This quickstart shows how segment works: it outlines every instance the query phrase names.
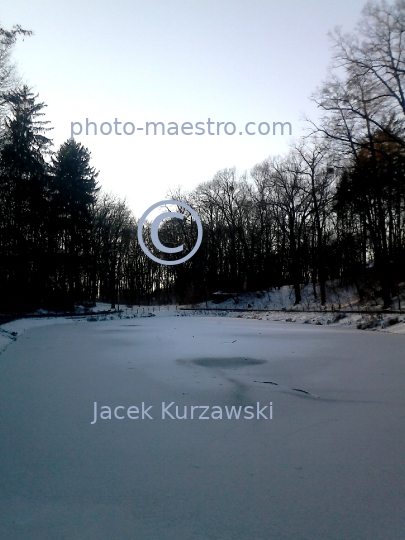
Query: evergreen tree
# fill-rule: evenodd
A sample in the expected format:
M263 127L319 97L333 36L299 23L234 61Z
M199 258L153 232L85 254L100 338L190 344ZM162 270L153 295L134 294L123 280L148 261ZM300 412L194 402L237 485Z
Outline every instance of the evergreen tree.
M96 179L99 173L90 165L90 152L80 144L71 139L64 142L52 160L51 204L50 235L52 247L50 251L53 256L54 266L56 274L54 277L55 281L63 291L67 292L71 304L76 301L83 300L88 293L88 286L86 282L87 271L90 267L90 249L93 215L92 211L96 194L99 190Z
M4 97L11 111L10 115L5 119L0 152L0 208L1 212L0 243L0 271L6 292L2 300L10 309L13 303L13 309L34 305L41 301L41 297L44 287L44 252L46 248L46 217L48 174L48 167L45 159L52 142L46 135L49 122L42 120L44 104L37 102L37 98L26 85L19 89L5 94Z

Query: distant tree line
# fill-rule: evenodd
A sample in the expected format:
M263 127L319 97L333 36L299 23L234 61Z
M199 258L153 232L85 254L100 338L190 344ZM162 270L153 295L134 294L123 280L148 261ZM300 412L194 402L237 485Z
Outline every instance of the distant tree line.
M156 264L141 249L137 239L138 222L125 201L101 190L87 149L70 138L55 153L51 149L48 123L42 119L44 106L27 86L21 85L8 59L17 36L31 34L17 26L10 31L0 30L0 282L2 286L0 312L32 309L40 307L71 308L76 303L93 302L97 299L128 304L157 301L195 302L209 299L215 290L234 292L251 291L291 285L294 291L296 304L301 303L301 287L311 283L321 305L327 301L326 281L336 278L342 284L355 284L361 299L371 290L382 298L385 307L389 307L400 283L405 281L405 50L405 1L400 0L391 5L384 2L366 3L360 23L353 34L331 33L334 51L331 75L312 97L322 113L318 122L308 121L308 136L296 141L287 155L269 158L253 167L249 174L238 175L234 168L222 170L190 192L171 192L168 197L188 203L199 214L203 227L203 242L196 255L183 264L170 266ZM191 250L197 238L196 225L186 210L179 208L185 219L163 221L159 231L159 239L167 246L185 245L186 252ZM162 257L154 248L145 229L144 240L151 251Z

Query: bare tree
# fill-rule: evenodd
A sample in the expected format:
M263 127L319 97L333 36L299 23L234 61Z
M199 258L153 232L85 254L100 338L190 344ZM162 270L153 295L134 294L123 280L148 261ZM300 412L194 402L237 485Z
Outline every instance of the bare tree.
M95 208L93 236L93 248L95 251L95 263L98 269L98 281L101 295L106 295L110 300L112 309L115 309L115 305L117 300L117 290L123 277L123 265L124 259L128 252L131 237L135 232L134 220L125 200L121 200L117 197L108 193L100 193Z
M325 139L317 139L312 140L306 139L297 142L294 146L295 151L301 167L301 174L304 180L303 189L309 194L311 202L310 213L313 220L316 240L313 274L318 273L322 305L326 304L326 279L325 256L326 230L331 209L334 192L332 188L334 177L334 169L328 162L328 156L326 143Z

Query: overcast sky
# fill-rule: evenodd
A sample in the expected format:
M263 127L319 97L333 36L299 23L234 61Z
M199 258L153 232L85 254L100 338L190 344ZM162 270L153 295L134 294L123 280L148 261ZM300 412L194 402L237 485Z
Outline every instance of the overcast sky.
M318 112L310 100L311 94L326 76L331 54L327 32L338 25L350 31L358 20L364 1L344 0L334 3L318 0L239 0L166 0L84 0L1 0L0 20L5 29L17 24L34 31L34 36L19 41L14 53L20 72L47 105L47 117L54 128L52 134L56 148L71 135L71 122L85 123L87 118L98 125L98 136L83 133L75 137L91 151L93 164L100 172L99 180L103 188L127 199L138 218L148 206L165 198L169 188L191 189L201 182L211 179L217 170L235 166L241 174L269 156L286 153L291 137L272 133L273 122L290 122L294 138L299 136L305 126L301 119L305 113L315 119ZM235 135L226 135L221 126L219 135L202 135L153 135L137 129L133 135L114 135L101 135L100 124L116 120L120 121L119 132L126 121L143 128L148 121L181 124L212 121L211 133L217 131L216 122L235 123ZM259 123L267 122L272 129L268 135L247 135L244 131L247 122L256 122L248 130L257 132ZM230 123L226 129L230 132L234 129Z

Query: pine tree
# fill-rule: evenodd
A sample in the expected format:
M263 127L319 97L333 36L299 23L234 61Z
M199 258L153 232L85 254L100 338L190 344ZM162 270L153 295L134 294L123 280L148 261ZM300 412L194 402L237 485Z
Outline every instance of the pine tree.
M90 164L90 152L80 144L71 139L64 142L52 160L52 181L51 185L52 197L51 219L50 223L53 236L53 248L56 264L56 273L55 280L63 290L67 292L71 303L83 300L88 293L86 281L87 272L90 266L90 247L93 215L92 210L99 187L96 180L98 173Z
M47 127L48 121L42 120L44 104L37 102L37 97L26 85L19 89L3 95L12 113L5 119L1 142L0 159L0 208L1 212L0 243L0 272L6 292L2 299L9 309L19 309L40 303L44 285L44 252L46 248L46 232L48 169L46 158L50 151L51 141L45 134L52 128Z

